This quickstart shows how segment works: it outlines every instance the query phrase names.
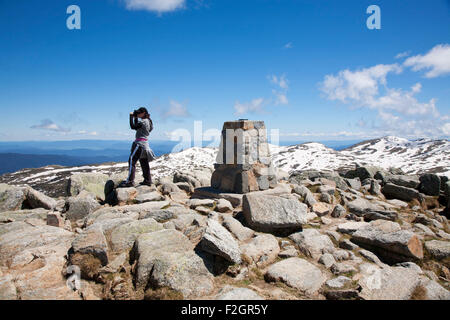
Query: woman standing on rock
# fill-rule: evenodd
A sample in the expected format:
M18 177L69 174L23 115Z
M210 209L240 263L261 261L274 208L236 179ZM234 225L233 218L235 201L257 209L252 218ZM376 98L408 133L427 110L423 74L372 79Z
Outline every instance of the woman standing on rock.
M135 140L132 145L129 160L129 167L127 180L122 182L118 187L130 187L134 186L136 166L137 161L139 160L143 173L144 181L139 184L144 185L151 185L152 181L150 171L149 162L155 159L155 155L149 146L148 141L149 134L153 129L153 124L149 114L146 108L142 107L130 113L130 125L131 129L136 130ZM141 122L137 119L141 119Z

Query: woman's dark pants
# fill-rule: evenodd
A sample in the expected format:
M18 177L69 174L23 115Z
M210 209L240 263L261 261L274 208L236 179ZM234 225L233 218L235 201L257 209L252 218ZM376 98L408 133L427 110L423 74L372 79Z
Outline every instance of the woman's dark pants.
M144 182L151 183L151 178L149 162L147 158L141 158L142 153L146 151L142 148L142 147L135 143L133 143L131 152L128 163L129 165L129 171L128 175L127 182L131 182L134 183L135 178L136 164L139 159L139 161L142 169L144 180Z

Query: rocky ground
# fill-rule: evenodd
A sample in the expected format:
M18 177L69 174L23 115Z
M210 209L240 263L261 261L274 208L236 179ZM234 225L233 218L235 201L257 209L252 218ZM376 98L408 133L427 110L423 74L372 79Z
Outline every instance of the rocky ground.
M26 185L0 184L0 299L367 299L450 299L450 232L447 219L450 208L450 183L447 177L434 174L406 175L402 171L366 166L343 171L307 170L288 172L278 171L278 185L274 188L242 195L219 192L209 187L212 170L208 167L198 167L183 171L174 170L159 178L154 185L116 189L126 173L124 166L111 175L90 172L73 174L67 177L67 196L51 197Z

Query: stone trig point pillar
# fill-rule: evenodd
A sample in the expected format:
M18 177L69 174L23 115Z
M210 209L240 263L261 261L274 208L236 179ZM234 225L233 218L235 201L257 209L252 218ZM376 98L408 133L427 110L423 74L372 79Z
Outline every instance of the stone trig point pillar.
M270 152L267 140L267 134L265 125L263 121L250 121L246 119L241 119L236 121L231 121L225 122L223 126L219 151L216 159L215 170L212 175L211 180L211 186L224 192L243 193L254 191L264 190L275 187L277 183L274 168L271 162Z

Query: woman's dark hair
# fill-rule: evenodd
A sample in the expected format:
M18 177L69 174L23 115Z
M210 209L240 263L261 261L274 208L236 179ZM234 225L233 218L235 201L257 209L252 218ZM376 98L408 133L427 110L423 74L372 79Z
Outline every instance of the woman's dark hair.
M144 117L148 119L150 119L150 116L146 108L144 107L142 107L136 110L136 111L138 114L143 113L145 113L145 116Z

